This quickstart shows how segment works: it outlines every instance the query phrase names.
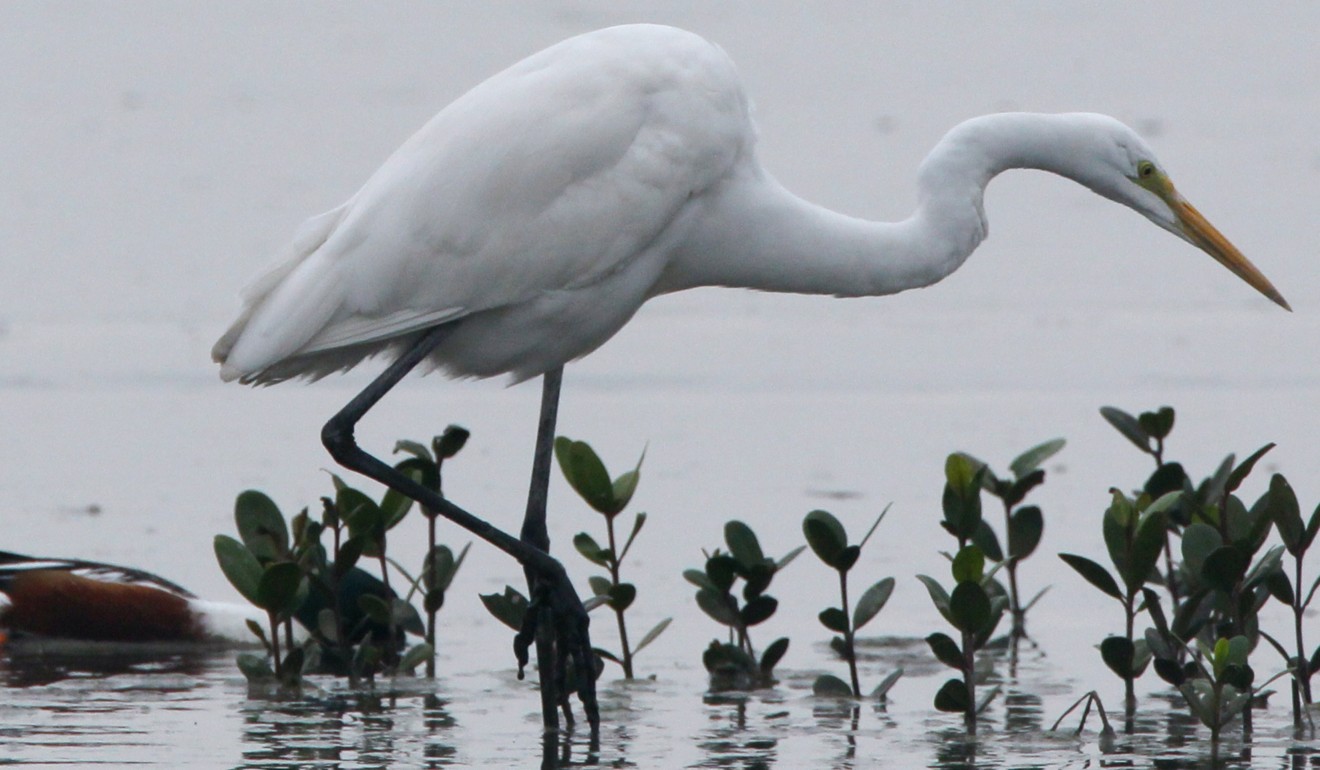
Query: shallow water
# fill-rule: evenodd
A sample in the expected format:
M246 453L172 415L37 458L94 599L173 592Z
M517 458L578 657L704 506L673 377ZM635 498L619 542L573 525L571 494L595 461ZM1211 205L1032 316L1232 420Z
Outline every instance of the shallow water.
M652 301L618 337L567 372L560 432L595 444L615 473L648 452L634 508L651 514L628 568L639 588L637 628L674 615L676 623L639 663L655 682L604 685L607 726L594 750L579 731L562 748L573 762L642 767L1067 767L1211 765L1208 743L1165 698L1145 697L1142 735L1105 754L1090 723L1080 738L1043 732L1081 693L1097 688L1112 709L1122 692L1092 646L1119 626L1117 609L1065 569L1055 552L1101 553L1098 522L1111 486L1133 487L1150 469L1096 414L1097 406L1180 409L1170 451L1197 475L1272 440L1278 444L1243 491L1259 495L1270 471L1287 472L1307 511L1320 496L1319 282L1314 268L1320 177L1317 4L1274 4L1269 15L1237 4L996 5L979 9L885 3L517 4L211 5L12 2L0 5L0 69L21 74L0 84L0 367L0 543L5 549L140 565L218 600L236 596L213 564L211 537L232 530L231 501L242 488L263 488L290 514L329 490L318 426L364 382L366 374L255 391L218 384L207 350L237 307L236 293L307 216L339 204L394 147L442 105L490 72L559 38L597 26L644 19L677 23L719 41L738 63L756 103L766 165L792 190L852 214L896 219L909 212L915 165L943 130L971 115L1002 109L1107 111L1145 132L1186 194L1278 284L1297 312L1284 315L1189 247L1076 186L1024 172L995 181L986 198L993 236L961 271L930 291L850 302L707 290ZM520 579L503 555L477 544L450 594L436 685L407 681L366 696L331 682L302 701L250 695L226 652L78 663L10 658L0 693L0 763L189 766L526 766L542 757L534 692L513 678L508 636L475 599ZM1053 587L1031 618L1036 643L976 742L928 704L945 675L915 641L940 625L915 573L941 574L940 475L945 454L964 449L1002 469L1018 451L1059 434L1070 440L1034 499L1046 510L1045 542L1023 569L1028 585ZM830 575L805 554L773 589L782 606L764 634L793 638L778 689L744 698L708 697L699 654L718 629L697 610L680 572L718 542L725 519L746 519L772 554L795 548L806 511L826 506L856 534L890 501L894 508L856 569L863 580L895 575L899 588L868 632L907 641L878 649L862 677L872 684L900 662L907 670L886 709L839 710L807 696L815 673L837 672L815 614L830 601ZM474 434L446 474L451 497L509 527L521 512L538 389L432 380L406 382L361 427L364 443L381 451L459 421ZM1311 743L1293 749L1284 700L1275 696L1250 745L1252 766L1314 766ZM557 545L599 524L556 478L550 525ZM401 561L417 564L421 546L397 539ZM570 553L569 572L582 584L591 571ZM1220 759L1246 751L1230 741Z
M901 664L908 671L890 702L859 704L811 697L812 671L784 670L778 687L757 693L702 693L705 676L693 669L670 669L653 680L604 682L600 693L604 726L598 743L580 729L540 744L532 689L503 674L443 670L437 680L403 678L351 690L341 681L314 678L300 698L249 691L224 653L155 650L124 658L31 652L13 655L3 670L5 764L36 767L92 764L209 767L528 767L542 754L562 766L737 768L822 767L1044 768L1142 765L1154 757L1163 768L1232 767L1299 767L1320 764L1320 745L1292 739L1285 699L1276 695L1270 709L1256 712L1256 729L1249 746L1233 728L1215 753L1204 731L1167 692L1146 695L1132 734L1102 739L1095 713L1079 735L1076 714L1056 732L1048 729L1071 701L1077 681L1041 650L1024 647L1012 665L1001 650L992 680L1005 688L972 737L956 717L936 714L914 691L935 688L946 674L930 664L923 641L915 639L872 639L862 672L865 682Z

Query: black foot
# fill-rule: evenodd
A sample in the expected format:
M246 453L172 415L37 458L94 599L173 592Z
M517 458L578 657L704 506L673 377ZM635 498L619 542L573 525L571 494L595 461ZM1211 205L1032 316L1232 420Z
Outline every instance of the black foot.
M559 704L569 726L573 724L569 702L569 695L576 689L593 736L599 729L600 719L594 683L598 674L597 659L590 642L588 614L562 568L556 563L558 569L553 575L540 579L525 615L523 624L514 641L514 648L518 663L518 676L521 680L529 660L529 652L541 626L544 608L553 626L551 630L555 642L554 671L541 671L543 683L547 677L554 681ZM570 670L574 679L569 681Z

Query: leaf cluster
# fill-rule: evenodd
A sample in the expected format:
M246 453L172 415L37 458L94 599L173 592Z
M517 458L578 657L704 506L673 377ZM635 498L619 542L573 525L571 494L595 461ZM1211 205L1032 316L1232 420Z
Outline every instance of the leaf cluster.
M803 522L803 531L809 547L823 563L838 572L842 606L826 608L817 617L827 629L841 635L831 638L830 647L848 662L853 683L858 682L854 634L878 615L892 594L895 584L891 576L872 584L862 594L849 616L848 609L847 576L859 558L861 551L888 512L887 508L881 512L859 544L849 544L845 528L837 518L827 511L816 510L807 514ZM819 676L813 685L813 694L860 698L860 685L850 685L830 674ZM881 698L898 677L894 677L873 694Z
M713 620L729 628L733 641L728 643L714 642L703 656L703 662L717 685L737 689L748 689L767 686L773 682L773 669L788 648L788 638L779 639L768 645L761 657L756 655L749 636L750 629L768 620L778 608L778 600L766 593L775 575L801 553L807 546L799 546L778 560L765 556L753 530L741 521L729 521L723 529L728 552L717 550L708 556L702 569L685 569L683 577L697 588L696 599L698 606ZM741 601L735 593L734 585L742 580Z

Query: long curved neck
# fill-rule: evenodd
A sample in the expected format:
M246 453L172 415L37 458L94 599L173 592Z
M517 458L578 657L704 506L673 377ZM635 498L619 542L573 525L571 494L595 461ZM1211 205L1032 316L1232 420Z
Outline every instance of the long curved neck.
M992 177L1009 168L1038 168L1084 181L1075 161L1084 132L1078 128L1077 116L1005 113L970 119L951 130L922 162L918 174L918 207L907 220L891 223L873 222L843 215L795 197L751 160L713 193L677 258L680 266L661 281L660 292L702 286L728 286L780 292L858 296L884 295L931 285L955 271L988 234L982 195Z

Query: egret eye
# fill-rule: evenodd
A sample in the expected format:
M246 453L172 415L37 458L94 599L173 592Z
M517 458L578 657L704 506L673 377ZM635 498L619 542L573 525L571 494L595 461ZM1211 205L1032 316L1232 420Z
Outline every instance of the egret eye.
M1140 161L1137 166L1137 175L1139 179L1149 179L1155 174L1155 167L1153 163L1149 161Z

